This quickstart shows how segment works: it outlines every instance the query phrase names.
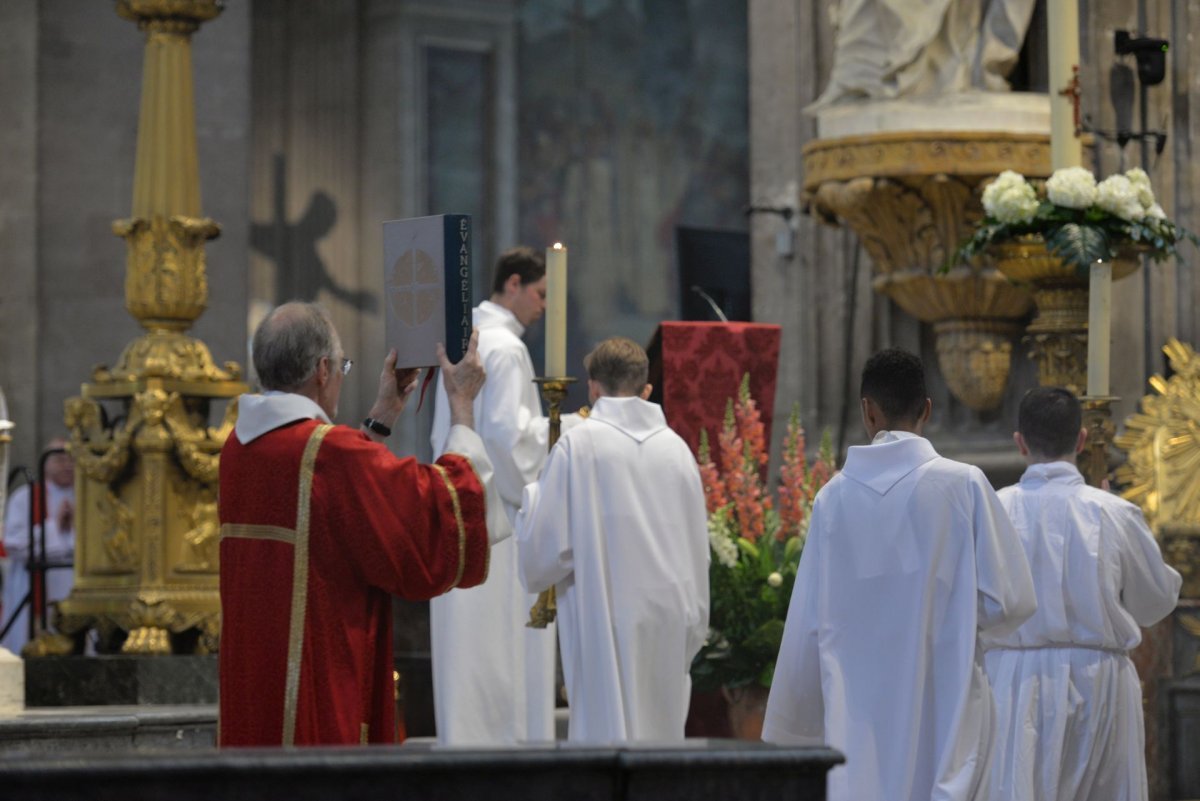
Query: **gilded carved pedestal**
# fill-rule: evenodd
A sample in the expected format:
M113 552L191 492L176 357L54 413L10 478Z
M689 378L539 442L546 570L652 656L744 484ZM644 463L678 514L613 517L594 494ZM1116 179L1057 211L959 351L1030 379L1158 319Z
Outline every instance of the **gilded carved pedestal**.
M844 222L857 233L875 265L874 289L892 298L905 312L935 327L940 368L953 394L970 408L983 411L999 406L1011 365L1013 343L1033 302L1029 290L1012 284L988 264L950 264L947 273L940 272L983 214L980 199L983 184L1006 168L1034 176L1050 174L1048 135L969 131L903 131L813 140L804 149L806 198L812 210L828 220Z
M77 643L79 633L96 628L104 651L121 642L121 652L139 654L206 653L217 648L220 623L216 497L218 454L236 416L236 396L246 390L236 363L215 364L205 343L184 333L206 308L208 295L204 243L219 234L219 225L201 215L196 148L190 37L202 23L220 14L220 0L121 0L116 10L146 34L146 44L131 218L114 222L113 231L127 241L126 306L146 331L126 347L114 368L98 367L77 397L66 400L65 417L77 466L77 536L75 589L59 606L57 629ZM41 650L71 647L69 640L42 638Z
M1026 330L1030 354L1039 366L1039 385L1066 387L1079 396L1084 395L1087 383L1088 276L1049 252L1040 237L1032 236L1022 240L996 244L992 248L996 269L1010 280L1032 290L1038 314ZM1135 253L1127 253L1113 262L1112 280L1117 281L1130 275L1141 266Z

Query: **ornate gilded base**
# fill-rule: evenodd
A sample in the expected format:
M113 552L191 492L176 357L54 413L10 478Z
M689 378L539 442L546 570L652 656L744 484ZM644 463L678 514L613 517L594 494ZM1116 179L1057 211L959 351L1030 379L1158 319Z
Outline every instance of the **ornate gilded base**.
M1167 524L1161 530L1162 549L1165 560L1180 573L1183 583L1180 595L1181 599L1200 601L1200 525L1190 524ZM1193 633L1200 637L1200 618L1196 618L1197 630ZM1200 665L1200 653L1196 657Z
M1030 333L1021 340L1029 350L1029 358L1037 363L1040 386L1066 388L1078 396L1086 390L1086 370L1087 338L1086 329L1074 329L1065 331Z
M77 512L76 578L72 594L59 604L57 630L77 638L89 628L100 632L102 653L120 643L123 654L204 653L216 651L219 634L218 550L219 538L216 503L219 452L236 419L236 400L229 397L220 426L207 427L210 403L222 394L244 391L240 383L220 380L200 386L203 395L190 395L177 389L194 385L175 376L167 378L145 377L137 381L84 385L84 396L66 402L66 421L71 433L71 450L77 462ZM180 335L149 334L146 338Z
M1024 341L1029 349L1029 356L1038 363L1039 385L1064 387L1081 396L1086 388L1088 308L1088 279L1075 268L1049 252L1040 236L1030 236L1009 242L1000 243L992 247L996 269L1013 282L1032 287L1038 314L1028 328ZM1124 278L1136 271L1140 265L1135 253L1129 252L1113 262L1113 280Z
M1110 469L1110 458L1113 452L1112 446L1115 435L1115 425L1112 415L1112 403L1118 399L1112 396L1100 397L1085 396L1080 399L1083 407L1083 425L1088 433L1084 448L1077 457L1077 465L1090 486L1102 487L1108 478Z
M938 364L952 393L968 407L977 411L985 411L997 408L1001 403L1011 367L1013 341L1020 331L1020 324L1014 321L950 319L935 324L934 329L937 339Z
M967 407L977 411L988 411L1000 405L1011 367L1012 345L1020 330L1019 320L1033 305L1028 291L1013 284L993 269L960 267L935 276L921 271L898 271L877 276L872 283L875 289L891 298L910 315L934 326L940 368L950 390Z
M552 448L559 438L561 430L561 404L565 400L570 384L577 380L573 377L540 377L533 380L538 384L543 399L548 405L549 426L548 447ZM530 612L530 618L526 625L532 628L545 628L557 618L556 589L552 587L540 593Z
M128 593L115 589L75 592L60 604L54 626L76 642L84 632L95 629L99 635L101 651L138 655L165 655L175 653L208 654L218 651L220 627L219 592L213 581L213 587L169 590L156 593L140 593L128 601Z

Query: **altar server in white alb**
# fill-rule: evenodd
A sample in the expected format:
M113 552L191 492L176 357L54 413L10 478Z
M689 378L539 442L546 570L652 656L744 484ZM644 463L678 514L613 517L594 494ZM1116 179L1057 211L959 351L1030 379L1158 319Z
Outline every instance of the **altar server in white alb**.
M433 599L430 606L432 661L436 726L439 743L455 745L499 745L554 740L555 628L527 629L528 611L537 598L523 590L518 577L516 543L510 538L492 547L489 575L482 585L466 590L459 589ZM504 252L496 265L491 298L473 309L473 323L479 335L478 351L488 378L475 403L476 428L495 467L494 481L503 502L509 525L515 519L525 485L535 480L548 455L548 419L543 416L532 361L522 338L527 328L541 318L545 308L546 285L544 256L529 247L517 247ZM445 390L439 377L431 439L434 456L442 454L450 429L450 412Z
M1182 577L1165 563L1139 508L1106 491L1086 485L1074 462L1086 439L1079 401L1065 389L1037 388L1027 393L1020 404L1015 442L1029 466L1017 484L998 493L1021 538L1032 569L1039 611L1013 633L985 633L985 662L996 700L997 728L990 797L1050 801L1081 799L1132 801L1147 798L1142 697L1138 675L1127 653L1141 642L1140 626L1150 626L1168 615L1177 603Z
M1007 633L1028 618L1036 607L1030 571L1019 540L993 489L978 468L940 457L922 433L932 411L919 358L901 350L886 350L871 356L862 372L861 415L872 444L850 448L844 467L817 495L792 597L765 716L763 739L779 743L823 741L845 753L846 764L830 772L828 790L830 801L943 801L984 798L993 729L993 704L977 641L981 632Z
M626 338L611 338L601 343L586 359L591 416L565 434L553 448L540 481L527 487L516 527L522 580L530 593L556 586L563 668L570 704L569 740L590 743L682 740L690 696L689 668L707 633L709 601L708 571L709 557L705 502L696 460L685 442L667 426L661 407L648 401L647 358L641 347Z

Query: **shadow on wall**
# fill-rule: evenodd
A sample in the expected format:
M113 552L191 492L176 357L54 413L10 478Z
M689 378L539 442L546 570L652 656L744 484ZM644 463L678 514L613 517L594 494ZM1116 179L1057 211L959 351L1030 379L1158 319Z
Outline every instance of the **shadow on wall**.
M322 289L338 300L361 312L375 313L379 301L371 291L350 289L337 283L318 253L317 244L332 231L338 216L336 203L327 193L319 190L313 193L303 214L294 224L288 221L286 211L286 176L285 159L280 153L274 156L273 197L274 219L267 222L251 222L251 246L275 265L276 302L294 299L316 301Z

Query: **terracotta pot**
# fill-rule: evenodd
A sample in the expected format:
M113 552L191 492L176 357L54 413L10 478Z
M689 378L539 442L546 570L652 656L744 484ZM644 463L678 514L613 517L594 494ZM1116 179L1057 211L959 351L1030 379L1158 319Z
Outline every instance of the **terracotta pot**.
M755 685L736 688L723 687L721 692L726 702L732 736L736 739L757 741L761 740L769 689Z

